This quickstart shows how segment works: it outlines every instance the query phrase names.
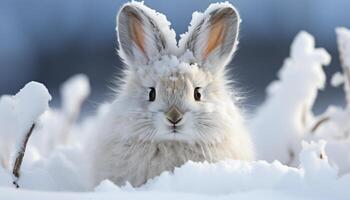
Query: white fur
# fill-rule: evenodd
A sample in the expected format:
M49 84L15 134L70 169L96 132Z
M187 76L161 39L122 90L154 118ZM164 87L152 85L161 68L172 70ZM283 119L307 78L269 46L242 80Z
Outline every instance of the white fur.
M166 41L169 48L163 50L155 61L141 64L129 59L138 59L127 55L121 50L125 63L134 63L125 70L124 80L118 91L118 96L112 104L112 108L106 116L93 143L97 144L93 152L94 159L93 164L94 180L96 184L105 179L109 179L119 185L129 182L134 186L139 186L143 184L149 179L157 176L164 171L171 171L176 167L180 166L190 160L200 162L204 161L215 162L220 160L231 159L251 160L254 156L250 137L246 130L242 116L233 99L232 90L224 70L218 70L221 68L202 67L199 60L194 56L192 52L182 47L178 48L170 41ZM183 113L183 117L175 134L170 126L165 114L172 105L176 105ZM156 91L156 99L152 102L148 101L149 87L154 87ZM146 10L149 14L151 10L140 3L133 2L126 5ZM201 101L195 101L193 92L195 87L200 87ZM232 49L228 49L225 58L216 58L227 60L231 58L236 45L232 44ZM215 59L216 51L210 59ZM217 9L221 8L226 5L219 5ZM153 18L157 23L156 14ZM206 37L200 34L200 38ZM204 34L209 31L202 31Z

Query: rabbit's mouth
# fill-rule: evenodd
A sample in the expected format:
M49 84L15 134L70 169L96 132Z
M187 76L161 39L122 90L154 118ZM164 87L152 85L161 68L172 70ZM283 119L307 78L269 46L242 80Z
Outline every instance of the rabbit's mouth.
M171 132L173 134L177 134L181 133L180 130L182 129L183 125L176 125L174 124L170 126Z

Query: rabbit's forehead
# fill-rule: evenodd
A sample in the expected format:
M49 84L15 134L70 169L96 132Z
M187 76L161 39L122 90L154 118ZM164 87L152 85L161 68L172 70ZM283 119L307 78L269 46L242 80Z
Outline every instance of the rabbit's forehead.
M160 78L169 76L176 73L185 74L194 73L198 70L198 66L187 59L178 58L177 56L171 55L165 55L160 58L160 59L152 61L151 64L143 66L138 66L137 68L137 72L140 76L151 75L156 76Z
M177 85L184 84L189 81L194 82L198 84L203 84L208 81L208 78L212 76L210 76L210 72L199 67L197 63L193 62L192 59L181 57L172 56L167 55L147 66L139 66L136 72L138 76L146 85L156 82L162 83L164 85Z

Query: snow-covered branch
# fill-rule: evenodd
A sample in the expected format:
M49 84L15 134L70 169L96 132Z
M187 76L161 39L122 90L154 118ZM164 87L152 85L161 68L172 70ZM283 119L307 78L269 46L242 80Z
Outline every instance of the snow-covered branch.
M272 82L267 88L267 97L265 101L259 109L252 123L252 131L256 139L258 158L270 161L277 159L285 164L297 165L297 157L301 149L301 141L306 133L313 124L313 117L312 108L319 90L323 89L326 82L326 76L321 66L329 65L331 58L324 48L315 48L315 39L308 33L302 30L295 38L291 46L290 57L286 59L282 67L278 73L278 80Z
M336 29L337 37L338 48L339 52L339 56L343 72L343 81L346 98L348 105L350 105L350 30L346 28L342 27L340 27Z
M0 125L1 129L0 136L1 149L6 151L0 151L0 157L2 160L3 166L9 170L12 168L14 179L14 184L18 187L17 181L20 176L20 171L21 165L29 138L31 135L35 126L35 123L40 115L48 108L48 103L51 99L51 97L44 85L36 82L30 82L14 96L2 96L0 99Z
M14 179L13 184L17 187L15 188L19 188L19 186L17 182L20 176L20 171L23 160L25 153L28 141L35 127L35 124L33 124L27 133L22 141L24 143L20 144L20 148L18 152L17 153L14 164L12 172L14 176L15 180Z

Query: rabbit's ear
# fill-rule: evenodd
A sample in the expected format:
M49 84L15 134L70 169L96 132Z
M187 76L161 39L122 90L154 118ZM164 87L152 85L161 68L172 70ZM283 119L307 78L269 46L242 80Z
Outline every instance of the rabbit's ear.
M150 9L143 5L128 3L121 8L117 17L117 30L119 45L119 54L126 64L133 65L147 65L152 61L160 58L164 53L167 48L167 44L164 35L158 25L156 19L152 18L148 13Z
M195 15L194 20L193 18L188 32L183 39L185 40L183 44L185 50L190 50L199 64L204 67L213 68L212 70L218 70L229 63L236 48L239 29L240 18L238 13L234 7L230 4L226 3L215 7L211 6L199 17Z

